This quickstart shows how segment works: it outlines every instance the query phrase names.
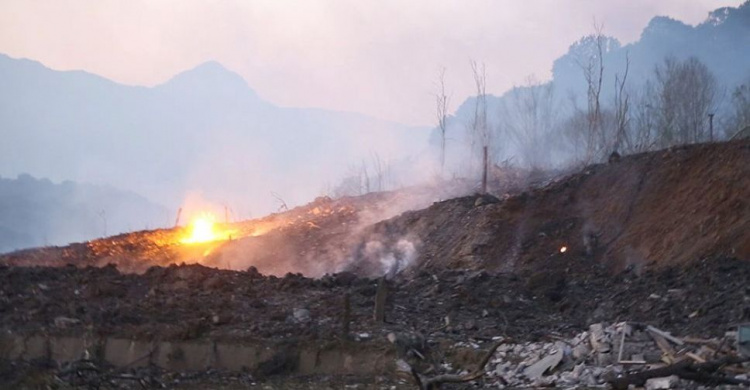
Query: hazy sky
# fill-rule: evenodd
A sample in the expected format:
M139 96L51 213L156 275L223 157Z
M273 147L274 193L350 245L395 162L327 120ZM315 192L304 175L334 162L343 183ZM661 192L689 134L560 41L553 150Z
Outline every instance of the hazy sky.
M434 116L434 84L439 67L447 68L446 81L452 96L452 110L471 93L470 58L487 64L488 92L500 93L534 73L538 79L549 79L552 61L567 51L568 45L591 31L594 18L605 25L605 32L626 43L636 40L652 16L666 15L694 25L704 20L710 10L724 6L738 6L742 0L457 0L453 1L433 0L234 0L0 0L0 52L13 56L35 59L57 70L81 69L127 84L154 85L165 81L175 74L212 59L241 74L262 97L278 105L318 107L358 112L411 124L432 124Z

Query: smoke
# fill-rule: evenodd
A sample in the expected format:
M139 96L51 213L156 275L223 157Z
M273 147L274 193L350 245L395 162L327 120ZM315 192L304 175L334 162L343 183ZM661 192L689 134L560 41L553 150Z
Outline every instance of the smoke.
M339 199L319 198L310 204L258 220L243 222L237 226L263 226L262 231L256 236L239 238L220 247L208 258L202 261L206 265L239 270L255 267L262 273L282 276L287 273L300 273L313 277L345 271L371 276L394 275L413 265L419 254L420 241L407 233L408 227L386 228L387 223L381 223L411 210L422 209L442 198L466 191L464 186L433 186L423 185L387 192L373 193L355 197L344 197Z
M365 259L377 259L381 267L381 274L385 275L390 279L400 272L406 269L412 265L417 256L417 252L416 245L411 241L405 238L397 239L395 246L390 247L385 245L379 241L370 241L365 244L364 253ZM363 259L356 259L352 261L363 261Z

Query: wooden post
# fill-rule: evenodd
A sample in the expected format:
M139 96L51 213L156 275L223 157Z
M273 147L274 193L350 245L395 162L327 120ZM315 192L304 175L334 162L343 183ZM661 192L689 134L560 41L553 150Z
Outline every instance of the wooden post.
M486 195L487 191L488 169L488 147L484 145L483 150L483 165L482 184L481 193Z
M343 336L345 340L349 338L350 328L350 316L351 314L350 297L349 293L345 293L343 299L344 297L344 309L342 321L343 322L342 326L343 330Z
M385 322L385 308L387 296L387 286L385 277L381 277L378 283L377 291L375 300L374 317L374 321L377 323L381 323Z
M709 120L709 141L712 142L713 142L713 123L714 113L710 113L708 114Z

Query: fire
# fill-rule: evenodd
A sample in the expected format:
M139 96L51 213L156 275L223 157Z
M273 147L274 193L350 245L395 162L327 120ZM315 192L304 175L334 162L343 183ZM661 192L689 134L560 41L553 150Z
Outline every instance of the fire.
M567 251L567 247L566 246L562 246L560 249L560 253L565 253Z
M181 240L180 242L188 244L195 243L201 243L227 239L231 238L231 231L219 231L216 226L215 218L212 214L204 213L192 221L189 227L189 235Z

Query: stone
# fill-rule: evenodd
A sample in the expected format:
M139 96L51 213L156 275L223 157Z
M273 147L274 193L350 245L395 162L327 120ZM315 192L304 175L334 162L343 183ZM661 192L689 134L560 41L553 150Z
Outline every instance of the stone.
M296 308L293 310L293 314L295 321L302 323L309 322L311 319L311 315L309 310L302 308Z
M477 199L475 201L474 206L477 207L484 206L484 205L500 203L500 199L492 195L488 194L484 194L482 195L478 195Z
M67 327L75 325L81 322L79 319L65 317L63 316L59 316L54 319L54 325L59 328L67 328Z
M673 375L668 377L652 378L648 379L645 384L645 390L663 390L676 388L679 382L679 376Z

